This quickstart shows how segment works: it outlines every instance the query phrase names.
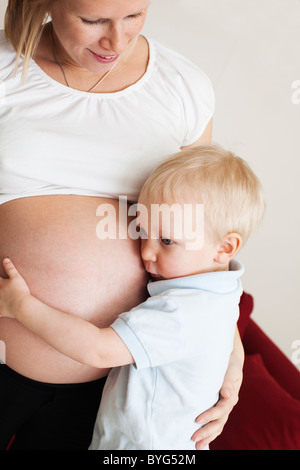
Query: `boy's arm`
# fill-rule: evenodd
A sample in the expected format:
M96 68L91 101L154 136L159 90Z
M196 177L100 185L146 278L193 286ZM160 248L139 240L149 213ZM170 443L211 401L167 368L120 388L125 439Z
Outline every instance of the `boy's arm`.
M107 368L129 364L134 362L133 357L123 341L111 327L100 329L83 319L57 310L48 306L31 295L23 279L16 269L11 261L5 261L4 266L9 279L1 279L0 290L0 315L16 318L19 322L61 353L77 361L98 368Z
M65 313L59 311L46 305L30 295L24 297L20 304L15 318L22 324L45 341L54 348L63 354L79 362L98 368L106 368L126 365L134 362L133 358L130 353L125 344L114 330L110 327L101 329L81 318Z

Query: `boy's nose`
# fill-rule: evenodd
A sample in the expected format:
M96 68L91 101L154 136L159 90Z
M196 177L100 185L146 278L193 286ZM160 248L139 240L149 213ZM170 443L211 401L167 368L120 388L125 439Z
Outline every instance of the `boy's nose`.
M155 262L157 258L157 256L153 245L154 245L152 240L142 240L141 256L144 261L150 261Z

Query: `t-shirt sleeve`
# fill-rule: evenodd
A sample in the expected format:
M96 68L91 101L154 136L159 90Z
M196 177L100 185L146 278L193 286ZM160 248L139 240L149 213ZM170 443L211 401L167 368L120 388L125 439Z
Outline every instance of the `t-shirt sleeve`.
M177 102L180 107L182 129L180 133L180 146L182 147L194 144L201 136L205 130L215 111L215 94L211 82L206 73L202 71L200 67L181 54L165 45L154 41L156 46L157 60L157 66L162 80L168 91Z
M210 80L205 73L192 64L188 63L184 74L181 74L178 78L181 94L181 98L184 112L185 124L184 140L183 141L182 146L186 146L194 144L201 136L205 130L209 122L212 118L215 110L215 97L213 88Z
M183 336L183 324L182 317L175 303L168 299L162 298L149 298L146 302L128 312L121 314L111 326L122 339L130 351L135 361L135 365L138 369L150 367L154 367L172 362L181 359L185 352L185 342Z

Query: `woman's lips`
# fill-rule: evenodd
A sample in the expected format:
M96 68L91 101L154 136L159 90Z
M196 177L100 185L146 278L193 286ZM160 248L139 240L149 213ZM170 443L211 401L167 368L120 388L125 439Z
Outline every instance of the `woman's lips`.
M99 62L105 64L112 63L116 61L119 57L119 55L105 56L99 55L90 50L89 50L95 59Z

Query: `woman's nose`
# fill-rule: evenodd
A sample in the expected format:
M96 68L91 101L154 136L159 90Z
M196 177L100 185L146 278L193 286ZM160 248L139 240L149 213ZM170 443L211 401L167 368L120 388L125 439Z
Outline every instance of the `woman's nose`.
M107 31L106 36L100 39L101 46L108 50L111 53L120 54L124 51L126 47L128 42L126 36L123 31L122 25L111 25L110 29Z

